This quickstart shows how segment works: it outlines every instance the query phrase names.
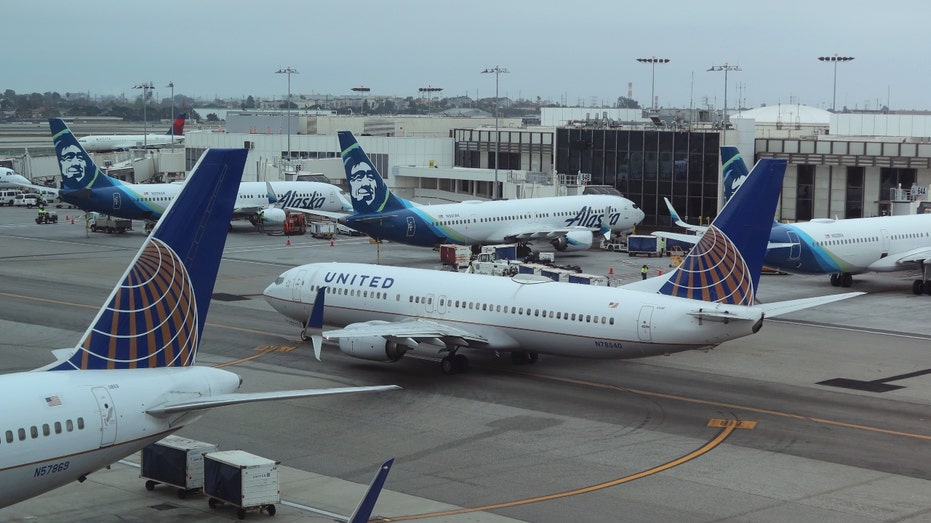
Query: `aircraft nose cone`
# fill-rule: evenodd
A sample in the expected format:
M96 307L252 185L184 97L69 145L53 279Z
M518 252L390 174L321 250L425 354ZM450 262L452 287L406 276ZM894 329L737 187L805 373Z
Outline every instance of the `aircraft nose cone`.
M272 283L267 286L263 292L263 295L268 303L278 311L280 301L287 298L289 294L287 291L289 290L285 284L286 277L287 273L282 273Z

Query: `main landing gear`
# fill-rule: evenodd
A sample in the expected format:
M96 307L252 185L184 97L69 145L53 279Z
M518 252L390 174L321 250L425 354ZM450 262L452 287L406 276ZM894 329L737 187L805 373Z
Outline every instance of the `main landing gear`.
M450 354L441 359L441 369L444 374L449 375L467 372L469 367L469 361L466 356L457 353L457 348L447 349ZM510 351L512 364L518 365L533 364L538 360L539 356L536 352L528 351Z
M853 282L853 278L851 273L835 273L830 276L830 281L832 286L839 287L850 287Z
M929 272L931 272L931 265L926 264L922 264L922 279L914 280L912 288L914 295L926 294L931 295L931 281L929 281Z

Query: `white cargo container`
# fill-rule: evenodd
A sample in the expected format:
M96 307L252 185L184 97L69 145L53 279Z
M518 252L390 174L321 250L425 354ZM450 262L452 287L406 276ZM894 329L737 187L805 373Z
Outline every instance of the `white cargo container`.
M270 516L276 513L275 503L280 501L278 466L280 462L248 453L241 450L231 450L208 453L204 455L204 493L209 496L209 506L214 509L221 503L227 503L238 507L238 515L240 519L244 518L247 509L265 510Z
M203 454L218 451L218 445L194 440L174 435L170 435L144 448L141 454L141 470L140 477L147 480L145 484L146 489L151 491L160 483L175 487L179 498L184 499L188 493L202 489L204 482Z

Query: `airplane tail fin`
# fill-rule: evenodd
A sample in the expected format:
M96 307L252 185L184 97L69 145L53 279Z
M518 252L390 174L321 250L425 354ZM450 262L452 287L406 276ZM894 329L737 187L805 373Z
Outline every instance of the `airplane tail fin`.
M52 117L49 121L50 130L58 159L63 189L70 190L111 187L115 185L114 180L101 171L62 119Z
M786 161L777 159L761 159L749 174L741 187L726 204L699 241L659 290L663 294L719 303L746 305L753 304L786 167Z
M185 113L180 113L174 121L172 127L164 134L175 136L183 136L184 132L184 125L186 120L187 114Z
M409 202L391 193L385 181L350 131L339 131L338 136L341 153L347 180L350 188L350 197L355 214L375 214L383 212L399 210L410 206Z
M170 205L85 333L72 356L49 370L145 368L193 365L210 302L248 150L242 149L208 149L198 162L183 189Z
M733 146L721 146L721 155L724 189L724 201L727 202L736 190L743 182L749 174L747 167L741 156L737 147Z
M366 523L370 521L373 510L379 496L382 490L390 469L393 464L394 458L388 460L380 466L378 471L369 486L363 498L348 519L348 523Z

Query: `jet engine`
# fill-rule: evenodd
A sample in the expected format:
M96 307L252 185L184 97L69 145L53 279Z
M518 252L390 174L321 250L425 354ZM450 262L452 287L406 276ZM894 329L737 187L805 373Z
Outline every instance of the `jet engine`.
M382 362L395 362L401 359L409 347L387 340L381 336L342 337L338 339L339 348L343 353L356 358ZM355 327L362 327L374 324L383 324L388 322L377 321L349 325L345 328L349 330Z
M593 242L593 232L584 230L582 231L572 231L565 235L554 239L551 242L555 249L559 251L576 251L589 250Z
M268 208L263 211L261 215L265 226L282 226L286 219L286 214L284 210L277 208Z

